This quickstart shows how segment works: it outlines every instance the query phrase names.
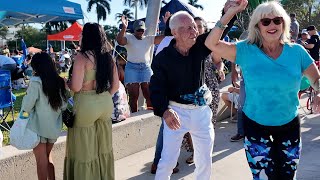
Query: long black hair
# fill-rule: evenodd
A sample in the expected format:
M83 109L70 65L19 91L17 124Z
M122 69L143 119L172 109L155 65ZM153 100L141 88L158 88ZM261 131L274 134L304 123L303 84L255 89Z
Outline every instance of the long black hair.
M62 102L67 100L66 94L65 81L59 76L57 72L54 64L51 58L47 53L42 52L35 54L32 58L31 65L33 69L35 74L33 75L38 76L39 76L42 82L42 89L45 95L48 97L49 103L54 110L58 110L63 104L64 103Z
M86 23L83 28L82 34L81 49L81 53L88 58L89 58L88 54L92 54L94 56L96 64L96 93L98 94L107 91L112 88L113 78L113 72L114 64L113 59L109 52L111 49L108 44L108 41L105 33L100 25L96 23Z
M169 24L170 20L172 16L170 16L167 20L165 25L165 29L164 34L166 36L173 36L171 32L171 30Z

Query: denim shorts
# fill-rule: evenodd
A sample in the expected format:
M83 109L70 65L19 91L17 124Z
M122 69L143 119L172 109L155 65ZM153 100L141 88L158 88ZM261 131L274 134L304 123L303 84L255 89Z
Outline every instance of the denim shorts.
M150 79L153 73L151 68L150 64L144 63L133 63L128 61L125 68L125 74L124 81L125 85L132 83L137 83L150 82Z
M53 144L58 140L56 139L51 139L40 136L40 143L49 143Z

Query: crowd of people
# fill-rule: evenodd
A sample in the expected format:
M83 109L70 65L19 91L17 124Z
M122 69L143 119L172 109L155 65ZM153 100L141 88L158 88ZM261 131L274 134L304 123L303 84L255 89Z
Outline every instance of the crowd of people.
M248 164L252 172L253 179L295 179L302 146L300 134L300 120L298 112L299 102L298 95L301 76L306 76L317 93L320 89L320 74L318 68L320 42L316 27L312 25L300 31L295 14L288 14L278 2L272 1L261 4L253 12L248 29L237 41L230 43L223 40L237 19L237 14L244 10L248 4L248 0L227 1L223 9L221 17L212 30L207 29L206 23L201 17L192 17L188 12L180 11L173 14L167 13L165 17L166 28L163 34L154 36L145 36L145 22L138 20L133 23L133 33L127 33L128 21L126 17L122 16L122 28L116 39L118 43L126 48L127 53L120 53L114 59L111 54L112 48L101 26L96 23L85 23L77 52L71 55L63 50L58 60L54 60L48 53L44 52L29 56L22 63L23 67L18 65L22 56L16 50L10 57L10 52L6 46L2 51L0 68L15 73L16 69L31 70L33 74L30 78L27 93L22 102L21 110L30 114L28 128L39 134L40 142L33 150L37 161L38 180L54 179L55 173L51 151L60 134L62 126L62 112L67 108L68 90L73 92L73 111L75 115L74 126L68 129L63 179L67 180L96 179L115 179L112 143L112 123L116 123L128 118L130 114L138 111L138 100L140 88L146 101L146 107L160 117L162 122L159 130L154 158L151 168L156 180L170 179L172 173L179 173L177 161L182 147L191 152L190 157L185 160L187 164L195 163L195 179L207 180L211 179L214 132L220 96L219 82L225 79L223 59L232 62L232 81L234 85L221 95L221 99L236 114L237 130L236 135L231 137L231 141L243 140ZM313 104L315 113L320 112L320 96L316 94ZM69 79L64 79L59 76L60 71L69 71ZM153 58L151 51L153 45L158 45Z

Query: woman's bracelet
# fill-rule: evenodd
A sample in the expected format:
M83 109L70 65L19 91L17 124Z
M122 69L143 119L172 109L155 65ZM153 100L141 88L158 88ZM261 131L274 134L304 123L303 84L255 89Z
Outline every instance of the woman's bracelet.
M218 29L224 30L229 26L227 25L222 24L220 20L218 20L215 25L215 27L220 28Z

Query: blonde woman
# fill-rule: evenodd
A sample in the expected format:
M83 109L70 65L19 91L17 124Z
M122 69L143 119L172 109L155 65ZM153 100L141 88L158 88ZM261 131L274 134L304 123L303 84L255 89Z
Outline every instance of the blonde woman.
M301 148L300 133L300 121L298 113L299 102L298 93L302 76L306 75L317 92L319 91L319 81L320 75L311 57L302 46L290 43L290 18L281 5L275 1L266 2L258 6L253 13L249 26L249 34L247 39L234 44L219 41L226 24L230 21L233 16L246 8L248 0L237 0L239 1L229 3L230 7L223 17L218 21L206 40L206 46L214 52L231 61L241 66L242 72L244 76L246 95L245 103L243 109L244 132L245 140L244 144L248 163L252 172L253 179L289 180L295 178L297 167L300 157ZM314 103L315 112L319 112L319 104L320 96L316 95Z

